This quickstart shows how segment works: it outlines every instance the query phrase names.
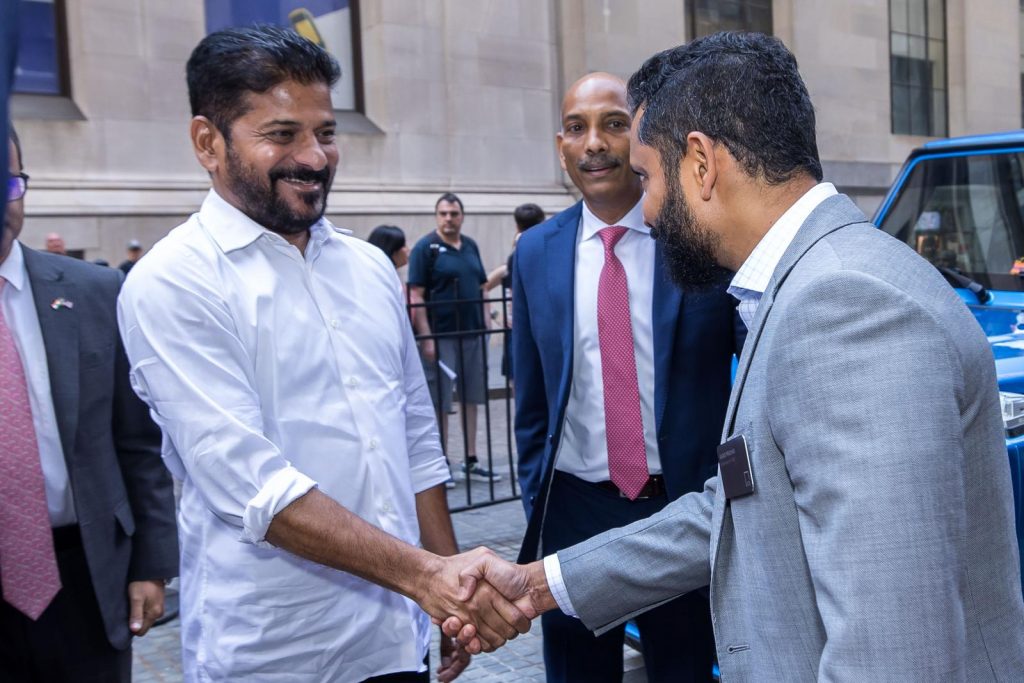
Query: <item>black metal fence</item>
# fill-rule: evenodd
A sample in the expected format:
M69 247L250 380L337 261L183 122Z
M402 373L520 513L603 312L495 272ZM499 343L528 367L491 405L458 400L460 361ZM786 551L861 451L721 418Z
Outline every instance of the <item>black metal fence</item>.
M513 394L510 367L511 298L509 291L499 285L500 294L470 299L447 299L422 303L406 301L411 319L421 307L433 323L441 309L446 314L454 313L456 331L444 332L427 334L415 334L423 357L424 342L433 341L436 351L435 362L423 361L438 421L442 444L456 486L449 491L449 505L452 513L519 499L513 431ZM470 434L469 414L474 404L467 403L466 388L476 379L483 383L485 401L476 407L476 434ZM475 454L483 467L501 477L500 481L475 481L470 472L461 472L467 454ZM460 308L466 305L481 306L484 324L482 328L464 329ZM501 360L503 379L492 378L493 351L491 341L495 336L501 339L499 347L506 357ZM454 391L451 413L457 414L457 430L452 429L450 414L444 414L442 392L449 385ZM455 349L454 367L442 366L441 348L445 340L456 340L455 344L445 345ZM478 340L482 349L482 363L468 362L466 350ZM457 431L459 437L454 448L450 437ZM445 369L455 375L445 383ZM462 463L454 461L461 452ZM444 361L452 361L450 353Z

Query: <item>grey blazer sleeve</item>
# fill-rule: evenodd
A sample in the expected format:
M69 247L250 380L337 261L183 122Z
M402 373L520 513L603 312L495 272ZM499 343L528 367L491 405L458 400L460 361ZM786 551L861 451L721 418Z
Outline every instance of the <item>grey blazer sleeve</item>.
M693 590L708 585L710 578L710 530L718 477L706 481L704 491L690 493L674 501L653 516L624 527L606 532L558 553L563 579L573 606L585 626L599 634L641 613Z
M778 330L769 349L768 388L782 399L769 408L769 425L789 473L798 514L801 539L826 637L818 672L819 680L881 680L893 675L892 662L921 680L942 680L966 661L964 620L948 618L964 611L967 564L964 537L968 526L962 502L965 494L965 457L961 428L962 415L978 409L964 397L963 367L954 343L926 307L899 289L863 273L842 271L822 275L776 311Z

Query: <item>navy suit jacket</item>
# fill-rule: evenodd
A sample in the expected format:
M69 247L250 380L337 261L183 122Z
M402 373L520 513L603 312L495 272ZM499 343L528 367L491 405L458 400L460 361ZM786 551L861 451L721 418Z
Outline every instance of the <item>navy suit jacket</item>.
M129 380L129 366L118 331L116 302L123 277L120 271L22 247L25 264L31 284L46 355L53 403L90 577L110 644L120 650L131 644L127 587L130 581L165 579L178 575L178 550L172 480L161 459L161 434L143 402L135 395ZM71 302L71 306L53 306L61 298Z
M513 274L513 321L512 336L516 405L515 425L519 479L528 523L519 562L537 560L550 482L572 383L574 316L574 272L577 237L583 206L579 203L524 233L518 243ZM696 294L683 294L667 277L659 244L652 267L656 434L665 483L670 500L701 488L705 480L714 475L717 465L716 451L729 396L732 361L742 341L742 324L737 322L734 300L720 288Z

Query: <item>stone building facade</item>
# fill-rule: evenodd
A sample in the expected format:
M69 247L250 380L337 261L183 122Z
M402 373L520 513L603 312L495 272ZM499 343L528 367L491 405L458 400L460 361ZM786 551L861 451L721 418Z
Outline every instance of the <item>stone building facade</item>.
M433 201L445 190L460 194L466 206L465 232L479 240L487 267L502 263L511 245L513 207L529 200L554 213L574 202L573 190L560 168L554 142L561 95L567 85L588 71L607 70L627 77L649 54L692 38L698 27L730 27L755 14L795 52L818 111L819 145L827 176L872 212L908 151L930 137L894 132L892 72L896 40L894 11L913 13L919 4L929 12L927 77L945 85L945 107L936 134L951 135L1012 129L1021 126L1021 7L1004 0L518 0L363 0L349 2L355 26L360 111L339 112L341 161L329 204L330 219L363 235L380 222L401 225L413 239L433 228ZM117 263L129 238L149 246L198 207L209 185L190 149L184 63L207 29L208 5L227 0L22 0L23 4L48 3L58 20L54 35L63 70L58 94L16 94L13 109L31 179L24 242L40 247L46 232L60 232L72 250Z

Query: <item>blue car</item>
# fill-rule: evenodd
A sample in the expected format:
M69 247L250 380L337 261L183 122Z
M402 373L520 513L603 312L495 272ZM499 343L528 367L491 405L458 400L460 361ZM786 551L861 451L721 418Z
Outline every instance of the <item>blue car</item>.
M955 138L926 143L911 153L874 217L874 224L904 242L937 267L970 308L991 342L996 365L1015 502L1015 514L1018 542L1024 557L1024 130L1003 133Z

